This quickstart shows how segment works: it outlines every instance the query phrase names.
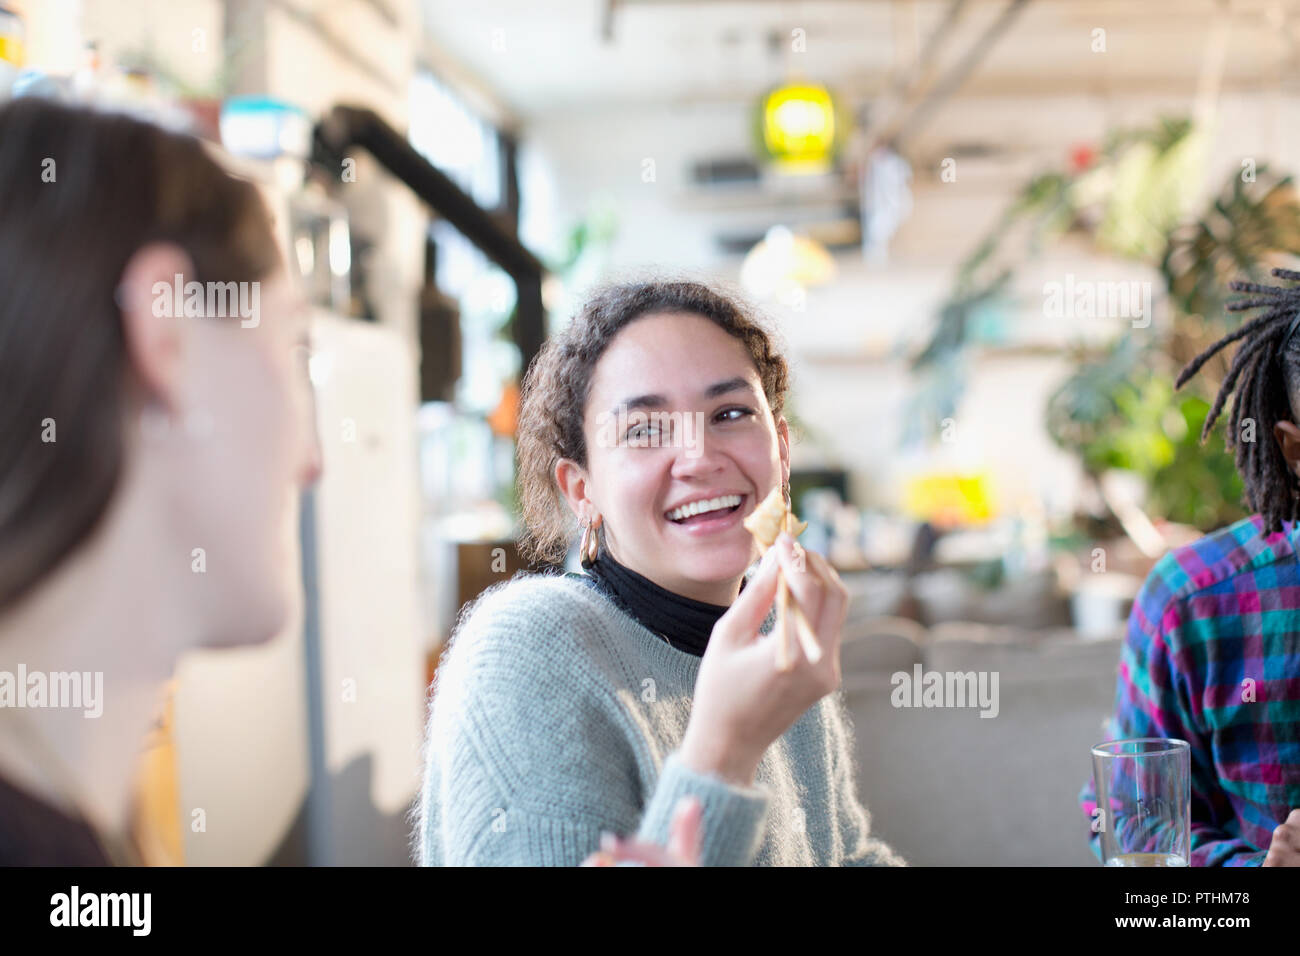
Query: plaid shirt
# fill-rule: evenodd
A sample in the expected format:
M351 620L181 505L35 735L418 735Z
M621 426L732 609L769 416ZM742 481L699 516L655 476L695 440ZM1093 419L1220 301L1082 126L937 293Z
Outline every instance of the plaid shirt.
M1300 528L1287 521L1283 533L1263 534L1263 520L1256 514L1165 555L1155 566L1134 603L1119 664L1115 715L1109 726L1110 739L1142 737L1182 738L1191 744L1191 866L1248 866L1262 863L1274 830L1300 802ZM1091 778L1079 796L1090 822L1097 802ZM1091 837L1093 853L1101 854L1097 834Z

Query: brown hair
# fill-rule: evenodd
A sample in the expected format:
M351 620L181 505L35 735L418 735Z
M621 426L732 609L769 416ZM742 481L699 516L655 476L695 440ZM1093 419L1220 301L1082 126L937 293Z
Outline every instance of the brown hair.
M616 334L632 321L651 313L689 313L705 317L742 342L755 364L774 420L782 414L789 385L789 369L770 332L743 301L692 281L648 281L607 286L593 294L564 331L547 341L529 369L523 385L518 437L518 492L526 529L520 550L528 561L561 564L576 527L553 476L558 460L566 457L586 467L587 451L583 429L585 408L594 367Z
M142 246L154 240L173 242L193 259L196 281L256 281L271 273L281 262L265 205L253 184L230 177L194 138L165 131L138 119L26 97L0 107L0 375L5 399L0 409L0 610L12 604L88 538L107 509L123 467L131 378L116 290L128 260ZM55 441L42 440L46 419L55 423Z

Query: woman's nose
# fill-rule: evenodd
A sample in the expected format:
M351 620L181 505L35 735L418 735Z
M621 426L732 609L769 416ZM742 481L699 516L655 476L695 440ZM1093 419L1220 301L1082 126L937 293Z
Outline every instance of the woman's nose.
M323 472L323 453L318 431L314 424L311 429L299 479L301 487L305 488L317 483Z
M675 455L674 464L675 473L682 475L705 473L718 470L722 463L723 456L717 442L709 442L703 430L682 442Z

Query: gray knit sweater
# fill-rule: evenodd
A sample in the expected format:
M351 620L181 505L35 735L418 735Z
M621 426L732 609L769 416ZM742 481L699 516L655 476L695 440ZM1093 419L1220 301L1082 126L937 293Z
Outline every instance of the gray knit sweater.
M838 692L814 704L762 757L752 789L688 769L676 755L688 722L700 659L668 645L578 576L521 574L488 590L464 610L434 681L425 747L423 788L415 808L414 856L421 865L577 865L598 848L602 830L666 845L672 813L681 797L695 794L702 802L702 864L707 865L906 865L890 848L869 834L869 817L855 793L851 727Z

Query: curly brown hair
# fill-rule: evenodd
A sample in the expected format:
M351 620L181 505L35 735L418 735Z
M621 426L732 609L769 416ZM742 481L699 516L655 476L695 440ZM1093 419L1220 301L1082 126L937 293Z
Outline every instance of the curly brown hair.
M768 327L743 300L694 281L655 281L614 284L594 292L566 329L547 341L530 367L523 384L518 435L518 493L526 529L519 548L526 560L542 564L561 564L577 527L555 481L555 466L562 457L587 466L587 450L583 427L590 382L596 363L619 331L634 320L652 313L689 313L708 319L742 342L756 366L774 421L782 415L789 386L789 367Z

